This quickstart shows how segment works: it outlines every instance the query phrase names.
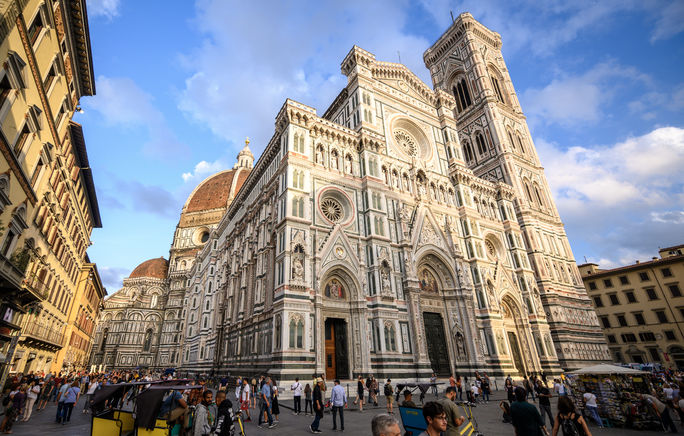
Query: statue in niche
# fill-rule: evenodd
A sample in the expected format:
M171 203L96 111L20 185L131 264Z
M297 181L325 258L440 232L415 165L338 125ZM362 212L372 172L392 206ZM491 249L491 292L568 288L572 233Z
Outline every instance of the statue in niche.
M467 359L466 349L465 344L465 340L464 335L457 331L456 336L456 349L459 360L462 360Z
M335 152L334 151L331 155L331 168L337 170L338 168L338 154Z
M438 292L439 289L437 281L433 274L429 269L424 267L419 273L419 282L421 291L428 292Z
M486 286L491 307L493 310L498 311L498 301L494 287L490 280L488 281Z
M497 334L496 339L497 337L497 344L499 348L499 352L500 354L504 354L506 349L503 337L503 335L500 330Z
M348 175L353 175L352 162L352 160L350 156L346 156L348 157L345 160L345 173L350 174Z
M303 280L304 273L304 269L302 260L298 257L296 257L293 261L292 272L293 270L293 278L297 280Z
M345 299L345 293L344 288L341 282L337 279L333 279L328 282L325 288L325 296L329 298L336 299Z
M381 273L382 279L382 291L383 295L391 296L393 294L392 293L389 268L383 268Z
M316 163L321 164L323 164L323 151L322 147L318 146L316 150Z

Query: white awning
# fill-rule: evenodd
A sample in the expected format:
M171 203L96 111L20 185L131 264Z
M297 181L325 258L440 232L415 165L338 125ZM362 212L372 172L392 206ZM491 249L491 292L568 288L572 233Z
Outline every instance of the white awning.
M592 366L586 367L573 371L568 372L568 374L579 374L577 375L586 374L634 374L632 375L641 374L646 374L649 372L645 371L636 370L631 368L607 364L599 364Z

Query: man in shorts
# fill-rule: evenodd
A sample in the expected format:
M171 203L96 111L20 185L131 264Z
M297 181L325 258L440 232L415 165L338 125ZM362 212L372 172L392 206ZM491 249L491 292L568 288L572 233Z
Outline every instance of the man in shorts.
M394 390L392 385L391 384L391 379L387 379L386 383L384 386L384 394L386 398L386 403L387 411L389 414L393 414L393 399L394 401L393 392Z
M242 381L242 387L240 391L240 409L245 413L247 417L244 422L251 422L251 417L249 409L250 409L250 402L252 395L251 396L250 386L246 377Z

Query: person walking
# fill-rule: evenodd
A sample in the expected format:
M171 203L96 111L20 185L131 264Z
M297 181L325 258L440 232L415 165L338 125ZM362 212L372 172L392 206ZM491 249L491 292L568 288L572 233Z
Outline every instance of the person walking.
M392 385L391 384L391 379L387 379L386 383L384 386L384 394L386 398L386 405L387 411L389 414L393 414L393 402L394 398L393 396L394 390Z
M44 409L53 393L54 390L56 389L54 377L51 377L44 385L39 398L37 411Z
M65 393L70 387L69 383L65 380L61 385L59 389L56 400L57 405L56 416L56 422L61 424L62 420L62 414L64 407L64 402L66 398Z
M669 429L673 433L677 433L676 427L670 415L670 411L666 404L657 399L654 395L642 394L641 396L643 400L647 401L651 405L652 405L657 412L661 420L664 429Z
M253 404L252 407L256 408L256 404L257 398L256 399L257 387L257 381L255 377L254 376L251 380L251 386L252 400Z
M542 434L548 436L548 432L539 412L534 406L526 401L527 394L525 389L521 387L517 387L514 392L516 400L511 406L511 417L516 436L541 436Z
M10 402L5 410L5 417L0 428L3 433L8 434L12 433L12 427L17 419L17 418L25 406L26 395L25 393L25 389L23 386L9 393Z
M251 422L250 406L250 402L252 395L250 390L250 386L246 377L242 382L242 388L239 400L238 398L239 403L238 403L241 411L246 414L245 422Z
M333 431L337 430L336 416L339 412L340 422L340 430L344 432L344 409L347 405L347 397L343 387L340 384L340 380L335 378L334 382L334 386L332 390L330 401L332 407Z
M270 377L266 377L266 381L261 388L261 405L259 417L258 421L258 425L261 427L264 422L264 416L268 417L267 418L268 424L268 428L272 428L275 427L271 413L271 394Z
M551 396L549 388L545 386L541 380L537 380L537 395L539 399L539 409L542 419L545 424L546 416L548 416L550 424L549 427L552 427L554 424L554 418L551 409L550 400Z
M310 426L310 431L313 433L321 433L321 430L319 429L320 421L323 417L324 406L323 402L322 391L322 386L323 382L322 378L316 378L316 385L313 390L313 408L315 416L314 420Z
M357 404L357 400L358 401L359 407L359 412L363 412L364 394L364 388L363 377L359 375L357 383L357 396L353 404Z
M301 413L301 402L302 386L300 382L298 376L295 381L291 386L291 391L293 391L294 410L293 414L298 415Z
M439 402L444 411L446 419L446 431L445 436L460 436L459 428L466 420L460 413L458 407L454 402L456 398L456 388L453 386L449 386L446 390L445 397L437 401Z
M435 373L433 372L431 377L430 378L431 389L432 393L436 396L438 396L438 391L436 383L437 383L437 378Z
M305 415L309 415L309 409L311 412L312 415L313 413L312 392L311 386L307 383L304 389L305 399Z
M458 392L459 400L461 400L462 402L463 390L461 376L457 374L456 379L456 387Z
M80 397L80 392L79 383L76 379L71 385L65 392L61 418L61 421L63 425L70 421L71 415L74 405Z
M468 377L464 377L464 378L463 382L465 386L466 400L469 402L474 402L473 396L472 395L471 386L468 382Z
M583 395L583 401L586 409L594 420L598 425L599 427L603 427L603 424L598 412L598 407L596 401L596 397L588 387L586 391Z
M271 412L274 418L274 423L279 423L279 416L280 412L279 407L279 390L275 381L274 381L271 387L272 395L272 399Z
M95 393L95 392L99 387L99 381L95 379L93 379L90 384L87 391L86 395L87 395L84 405L82 413L84 414L88 413L90 406L90 402Z
M208 436L211 432L213 418L210 412L210 406L213 400L213 394L211 390L205 390L203 393L201 402L196 406L193 421L193 436Z
M40 393L40 386L36 380L35 380L28 386L26 395L27 397L22 421L26 422L30 419L33 409L33 407Z
M490 394L490 382L489 378L485 373L483 377L481 382L482 398L485 403L488 403Z
M583 417L576 412L574 405L571 399L566 396L558 398L558 413L555 420L552 432L552 436L557 436L562 428L563 436L592 436L586 422Z

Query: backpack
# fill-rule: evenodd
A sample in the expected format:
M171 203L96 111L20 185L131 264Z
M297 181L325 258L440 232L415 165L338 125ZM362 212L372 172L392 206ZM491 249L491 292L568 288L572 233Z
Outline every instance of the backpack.
M565 418L561 418L560 426L563 432L563 436L580 436L580 433L578 429L574 420L569 417Z
M391 396L392 394L392 390L391 385L387 384L385 384L384 389L384 395L387 396Z

